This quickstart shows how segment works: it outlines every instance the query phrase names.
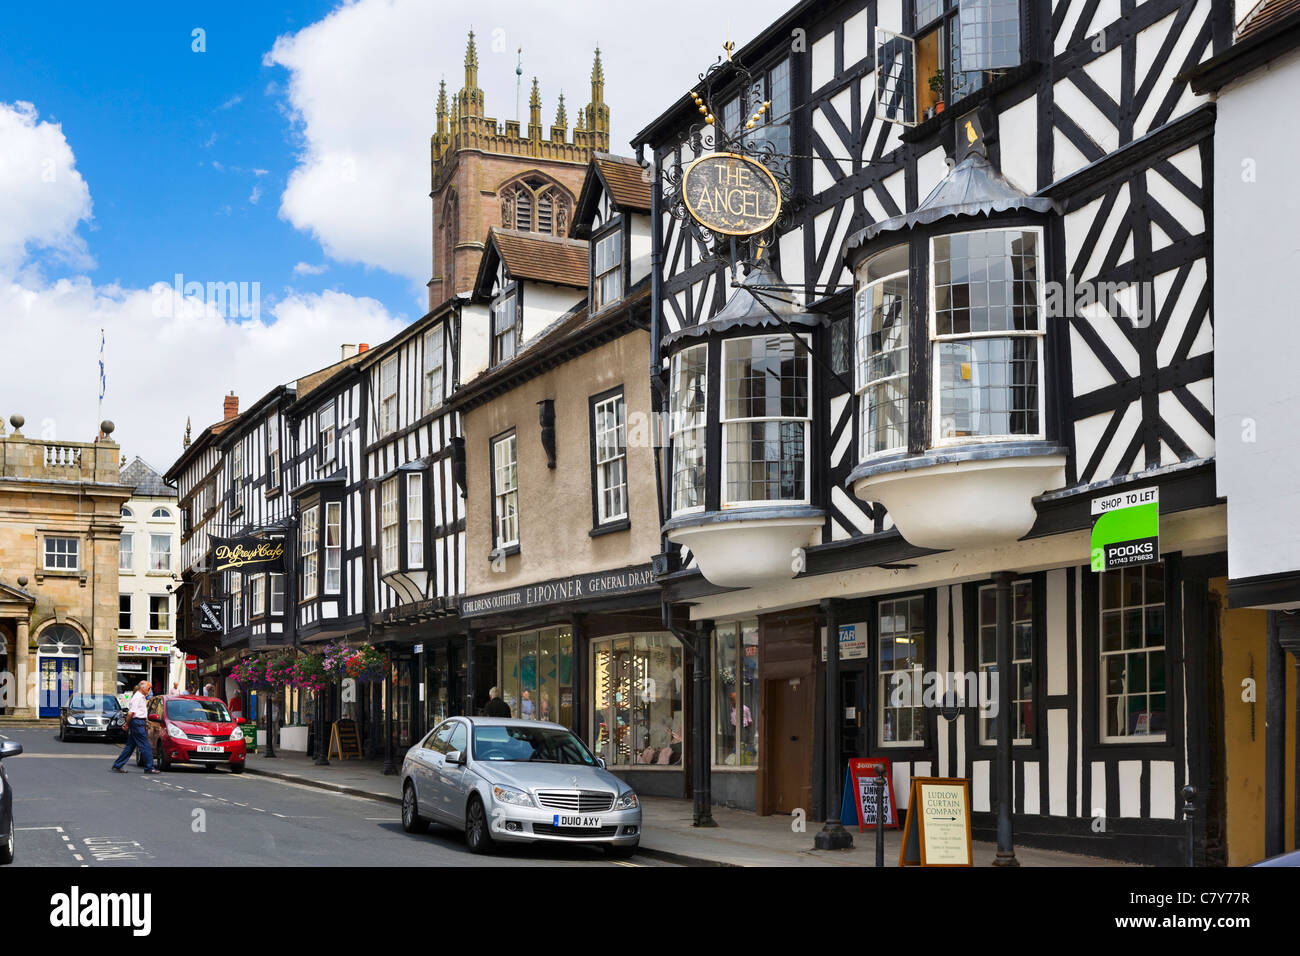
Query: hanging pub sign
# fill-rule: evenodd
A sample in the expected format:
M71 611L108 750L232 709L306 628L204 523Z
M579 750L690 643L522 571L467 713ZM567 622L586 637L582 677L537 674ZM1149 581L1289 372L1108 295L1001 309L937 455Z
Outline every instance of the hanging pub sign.
M766 231L777 221L781 206L781 193L776 178L768 168L756 160L735 153L712 153L695 160L687 167L682 180L682 195L688 211L698 223L715 233L732 236L750 236Z
M222 613L221 604L205 602L199 605L200 613L200 629L205 632L218 633L223 630L221 617Z
M237 538L224 538L212 537L212 543L216 571L239 571L245 573L286 573L285 560L285 542L281 540L265 540L251 537Z
M1158 562L1160 558L1158 487L1122 492L1091 500L1092 527L1090 547L1091 551L1091 570L1100 572Z

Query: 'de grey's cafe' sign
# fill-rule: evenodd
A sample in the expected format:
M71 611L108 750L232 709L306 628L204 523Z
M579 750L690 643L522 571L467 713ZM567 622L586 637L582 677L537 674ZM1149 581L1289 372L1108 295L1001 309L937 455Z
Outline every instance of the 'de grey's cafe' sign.
M287 572L284 540L265 540L251 537L237 538L221 538L213 536L210 540L215 560L215 571L236 570L244 573Z
M590 601L632 593L653 587L656 581L651 565L646 565L622 569L571 576L480 595L463 596L459 604L460 616L464 618L494 614L548 605Z
M687 167L682 180L682 196L688 211L697 222L716 233L735 236L749 236L765 231L777 221L781 206L781 193L777 182L771 171L761 163L748 157L731 153L712 153L697 159Z

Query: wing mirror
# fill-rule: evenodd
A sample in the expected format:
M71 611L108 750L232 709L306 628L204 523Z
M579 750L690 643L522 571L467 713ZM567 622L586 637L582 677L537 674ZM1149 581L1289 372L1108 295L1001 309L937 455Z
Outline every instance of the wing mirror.
M147 718L148 721L160 724L164 722L163 721L161 715L157 714L150 714Z
M8 757L16 756L23 753L23 745L16 741L6 741L0 744L0 759Z
M597 764L600 769L606 769L607 765L606 761L603 757L597 756L596 761Z
M452 765L463 766L467 765L467 756L465 752L461 751L449 751L445 757L447 763Z
M243 725L247 722L246 718L242 717L238 717L235 722L239 725Z

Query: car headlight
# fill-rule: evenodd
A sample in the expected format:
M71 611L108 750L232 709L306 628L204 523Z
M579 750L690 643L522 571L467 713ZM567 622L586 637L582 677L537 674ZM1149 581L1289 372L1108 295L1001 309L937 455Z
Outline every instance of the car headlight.
M243 732L238 726L231 734L229 739L232 741L242 741L246 739Z
M628 791L617 799L614 806L614 810L625 810L637 808L639 804L637 796L634 792Z
M525 792L515 788L498 785L493 785L493 797L499 802L511 805L530 807L534 805L532 798Z
M84 720L81 716L70 715L68 718L68 722L72 724L84 724Z
M176 725L170 722L167 722L166 726L169 736L179 739L185 740L189 739L187 734Z

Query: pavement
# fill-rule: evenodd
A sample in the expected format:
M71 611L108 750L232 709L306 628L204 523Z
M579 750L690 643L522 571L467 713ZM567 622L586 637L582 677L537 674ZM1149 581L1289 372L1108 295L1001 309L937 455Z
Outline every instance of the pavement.
M875 832L849 828L855 843L849 850L821 851L813 849L813 838L822 824L808 820L801 830L795 820L784 815L762 816L747 811L718 807L712 810L716 828L693 827L693 808L690 800L643 796L641 800L643 814L640 856L691 866L767 866L800 867L875 866ZM351 796L363 796L401 806L401 780L397 774L384 776L382 760L334 760L322 767L301 753L277 751L277 758L267 758L263 752L247 757L248 772ZM1115 866L1113 861L1050 850L1017 847L1016 856L1022 866L1074 867ZM885 866L898 866L900 830L884 830ZM975 866L991 866L997 846L992 842L975 841L973 851Z

